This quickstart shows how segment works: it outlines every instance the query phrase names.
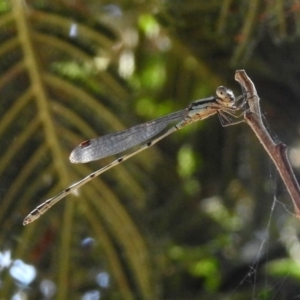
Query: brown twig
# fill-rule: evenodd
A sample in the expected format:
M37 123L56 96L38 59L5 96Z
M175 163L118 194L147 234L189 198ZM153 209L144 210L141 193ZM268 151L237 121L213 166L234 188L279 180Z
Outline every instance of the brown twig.
M297 181L287 156L287 147L282 143L275 143L268 132L263 123L260 111L259 100L256 89L253 83L244 70L237 70L235 76L235 80L239 82L246 94L247 100L249 106L249 110L244 114L245 121L252 129L258 138L273 161L277 168L281 176L292 199L294 206L296 216L300 219L300 189Z

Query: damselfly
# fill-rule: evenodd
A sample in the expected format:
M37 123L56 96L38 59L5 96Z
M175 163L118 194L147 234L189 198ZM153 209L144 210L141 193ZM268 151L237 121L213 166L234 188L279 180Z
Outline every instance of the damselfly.
M237 105L240 100L244 97L235 98L232 91L220 85L216 91L216 96L198 100L192 103L185 109L172 113L149 122L144 123L119 132L88 140L83 142L74 149L70 156L71 163L84 163L96 160L122 152L140 144L142 144L140 148L130 153L120 157L114 161L77 182L65 189L55 196L47 200L35 208L24 220L23 224L26 225L37 219L56 203L72 192L96 177L140 152L152 146L167 136L191 123L201 120L213 115L218 114L222 126L226 126L244 122L238 118L242 115L237 112L244 107L244 101ZM178 122L162 134L160 134L169 124Z

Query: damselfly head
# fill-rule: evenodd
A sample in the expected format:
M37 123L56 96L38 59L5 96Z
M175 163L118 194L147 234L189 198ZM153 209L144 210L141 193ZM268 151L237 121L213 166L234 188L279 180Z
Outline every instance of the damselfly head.
M232 90L229 89L223 86L219 86L216 91L216 93L217 97L221 99L223 101L228 103L232 103L235 102L235 97L232 91Z

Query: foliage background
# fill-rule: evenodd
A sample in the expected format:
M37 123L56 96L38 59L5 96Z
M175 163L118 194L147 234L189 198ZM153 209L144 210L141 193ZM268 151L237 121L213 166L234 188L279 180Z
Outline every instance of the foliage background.
M1 95L0 118L0 192L1 298L6 299L42 299L105 299L290 299L299 297L299 221L294 218L292 203L273 166L252 132L244 124L223 129L215 117L184 129L93 181L54 207L41 218L26 227L22 226L23 218L37 205L69 185L109 162L112 158L84 165L72 165L67 158L73 147L85 139L113 132L188 106L191 101L213 95L217 86L224 85L233 89L237 95L241 92L234 80L234 71L244 67L256 85L268 123L280 140L292 147L290 155L297 174L299 167L299 114L300 108L299 1L192 1L79 1L10 1L0 0L0 85ZM35 280L27 285L12 276L11 267L17 259L34 267L37 273ZM108 276L108 285L99 284L99 274ZM3 258L8 250L12 259L5 266ZM25 268L23 278L29 277Z

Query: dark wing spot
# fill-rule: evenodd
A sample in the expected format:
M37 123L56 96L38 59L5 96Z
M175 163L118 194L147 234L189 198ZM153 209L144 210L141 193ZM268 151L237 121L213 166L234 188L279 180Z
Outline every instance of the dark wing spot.
M82 142L80 145L81 148L85 148L89 146L91 143L91 141L89 140L85 140L87 141Z

